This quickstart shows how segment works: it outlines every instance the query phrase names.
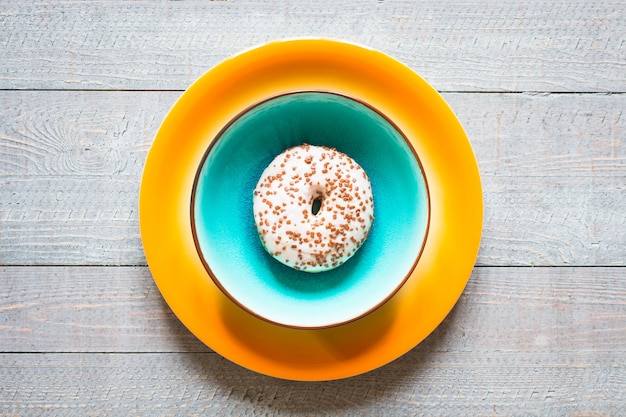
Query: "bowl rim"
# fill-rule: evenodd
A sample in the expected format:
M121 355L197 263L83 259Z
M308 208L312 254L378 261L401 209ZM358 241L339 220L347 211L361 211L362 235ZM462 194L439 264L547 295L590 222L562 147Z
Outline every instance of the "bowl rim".
M374 106L356 97L340 92L323 89L295 89L271 95L246 107L231 118L214 136L205 150L196 170L191 191L191 201L189 213L192 237L196 251L205 270L213 282L226 297L236 305L251 315L271 324L292 329L310 330L334 328L356 321L367 316L387 303L404 285L411 276L417 265L424 251L429 233L431 218L431 199L427 175L421 161L411 142L395 122ZM201 173L210 153L229 128L251 111L264 104L279 98L298 95L308 93L325 94L350 100L366 107L380 116L401 136L417 163L423 179L426 198L426 223L419 249L412 264L404 276L393 289L374 305L353 317L335 322L318 325L298 325L281 322L267 317L245 305L228 291L213 271L203 254L198 237L195 218L195 207L196 195Z

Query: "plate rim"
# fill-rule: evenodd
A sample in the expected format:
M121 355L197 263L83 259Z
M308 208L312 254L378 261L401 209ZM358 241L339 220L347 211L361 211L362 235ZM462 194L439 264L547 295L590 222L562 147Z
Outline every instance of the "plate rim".
M156 285L173 312L195 336L220 355L244 367L263 374L291 380L327 380L349 377L373 370L399 357L417 345L440 324L458 300L471 274L478 252L482 230L483 212L482 188L477 163L466 134L451 108L433 87L407 66L379 51L342 40L326 38L300 38L274 41L248 49L219 63L196 80L176 101L161 124L148 153L141 181L139 200L140 231L146 259ZM345 325L328 329L296 330L270 324L248 314L228 300L208 277L198 257L184 219L189 212L177 199L165 200L160 192L161 185L174 194L190 193L190 170L195 174L202 148L206 149L207 130L218 130L241 103L287 87L295 89L320 83L319 87L347 93L360 88L370 94L367 101L380 108L383 101L393 112L381 109L407 136L412 144L421 157L425 176L431 178L430 210L442 209L430 218L430 231L419 263L403 286L388 302L367 316ZM204 94L224 94L217 82L233 81L233 73L244 83L251 67L258 69L268 65L281 69L286 62L296 64L295 78L271 79L269 84L248 85L249 89L234 96L225 108L217 108L210 126L187 126L185 131L198 139L182 143L173 155L167 155L168 143L182 126L181 117L198 116L195 106ZM449 167L437 144L418 140L423 126L407 118L408 110L400 105L410 102L418 90L421 98L440 111L432 114L443 119L454 143L449 156L461 166ZM393 97L401 101L394 105L384 94L350 80L310 73L302 68L313 59L339 70L355 69L355 61L369 65L358 68L358 75L389 86L394 86L373 71L383 71L408 91ZM164 174L161 162L169 158L174 161L173 177ZM464 224L459 220L459 194L466 198ZM462 179L466 188L463 192L453 181ZM416 323L412 315L419 315L425 321ZM290 353L293 348L305 349L297 354ZM438 279L442 277L447 279L445 287ZM457 262L448 263L454 254ZM392 113L405 116L398 119Z

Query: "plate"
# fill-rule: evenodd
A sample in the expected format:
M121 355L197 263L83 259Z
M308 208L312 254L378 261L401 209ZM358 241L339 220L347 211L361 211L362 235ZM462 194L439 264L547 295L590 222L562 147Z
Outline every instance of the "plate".
M377 368L399 357L417 345L440 324L459 298L471 273L478 251L482 227L483 204L479 172L471 146L457 118L439 94L414 71L383 53L361 46L331 39L299 39L272 42L244 52L218 64L193 83L174 105L160 127L147 157L140 190L139 209L141 236L148 264L156 284L173 312L192 333L217 353L244 367L270 376L295 380L329 380L354 376ZM196 172L208 147L224 126L244 109L269 97L302 90L326 90L357 98L375 107L392 120L406 136L419 156L429 186L431 215L428 236L419 262L401 289L381 307L363 318L338 327L303 330L276 325L249 314L226 297L209 277L196 250L191 228L191 196Z

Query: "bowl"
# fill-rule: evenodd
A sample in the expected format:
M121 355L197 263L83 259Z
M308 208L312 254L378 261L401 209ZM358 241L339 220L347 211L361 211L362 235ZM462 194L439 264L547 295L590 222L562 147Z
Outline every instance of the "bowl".
M392 120L370 105L356 98L330 91L293 91L269 97L245 109L226 124L211 142L197 170L192 192L191 211L191 227L197 252L209 276L224 294L243 309L268 322L292 328L312 329L338 326L359 319L381 306L400 289L417 264L428 234L430 211L430 202L427 181L418 156L410 143ZM364 169L371 181L374 200L374 221L368 237L357 253L341 266L330 271L313 274L295 270L278 262L264 250L255 227L252 206L253 191L262 172L277 155L286 149L303 143L331 147L350 156Z

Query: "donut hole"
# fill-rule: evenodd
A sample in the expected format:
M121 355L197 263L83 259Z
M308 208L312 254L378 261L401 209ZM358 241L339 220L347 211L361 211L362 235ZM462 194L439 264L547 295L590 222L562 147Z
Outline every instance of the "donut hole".
M311 208L311 212L313 215L317 215L319 212L321 208L322 202L322 198L320 197L318 197L313 200Z
M324 198L326 197L327 193L326 187L323 185L318 183L312 188L311 192L313 199L311 203L311 212L313 215L317 215L321 209L323 202Z

